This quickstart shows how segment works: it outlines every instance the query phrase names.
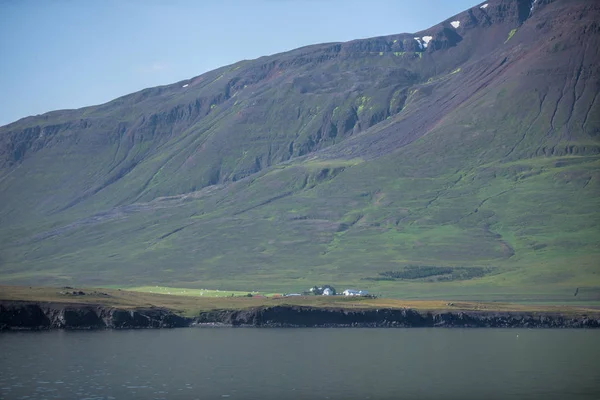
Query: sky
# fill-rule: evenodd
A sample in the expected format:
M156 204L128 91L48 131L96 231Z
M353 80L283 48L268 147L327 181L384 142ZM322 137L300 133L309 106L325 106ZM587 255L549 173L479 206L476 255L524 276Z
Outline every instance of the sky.
M252 59L316 43L333 42L423 30L481 2L465 0L305 0L0 0L0 126L24 117L59 109L75 108L104 103L120 96L146 88L176 82L245 59Z

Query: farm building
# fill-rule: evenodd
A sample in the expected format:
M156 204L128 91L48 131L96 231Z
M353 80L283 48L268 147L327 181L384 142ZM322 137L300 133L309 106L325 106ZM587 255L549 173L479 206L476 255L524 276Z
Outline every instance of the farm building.
M329 285L325 285L321 287L315 286L313 287L308 291L314 295L326 295L331 296L331 295L335 296L337 293L334 287L333 287Z
M343 294L346 296L364 296L368 295L368 291L358 290L347 289L343 291Z

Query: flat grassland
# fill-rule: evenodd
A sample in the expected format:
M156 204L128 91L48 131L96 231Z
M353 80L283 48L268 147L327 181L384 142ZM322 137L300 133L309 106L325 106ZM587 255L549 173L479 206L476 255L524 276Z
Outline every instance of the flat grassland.
M258 297L237 296L217 297L154 293L116 289L94 288L66 288L46 287L0 286L0 301L21 301L62 303L76 305L94 305L130 309L155 307L164 308L186 316L194 316L201 312L219 309L244 309L262 306L306 306L328 308L361 309L394 308L408 308L423 311L455 311L514 312L530 314L547 313L575 316L579 315L600 314L600 309L582 306L578 307L553 305L528 305L494 302L453 302L438 300L406 300L382 298L373 299L369 298L337 296ZM85 295L74 295L69 293L82 291Z
M169 295L199 297L228 297L235 296L233 297L247 296L248 294L257 295L267 295L264 293L260 293L255 291L223 290L199 289L181 288L161 286L142 286L138 287L129 287L124 290L145 293L151 293Z

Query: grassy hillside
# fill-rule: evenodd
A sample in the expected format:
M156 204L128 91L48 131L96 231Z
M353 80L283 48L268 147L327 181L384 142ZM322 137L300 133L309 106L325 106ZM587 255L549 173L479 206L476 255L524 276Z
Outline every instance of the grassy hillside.
M187 81L130 95L101 106L28 118L0 129L2 164L0 175L0 282L74 285L165 286L272 292L305 290L315 284L356 287L395 297L530 301L600 301L600 171L599 32L600 5L577 0L539 2L530 15L527 1L498 0L485 9L476 7L425 31L339 44L318 45L225 67ZM428 35L434 38L425 49L414 38ZM462 21L459 30L448 25L452 20Z

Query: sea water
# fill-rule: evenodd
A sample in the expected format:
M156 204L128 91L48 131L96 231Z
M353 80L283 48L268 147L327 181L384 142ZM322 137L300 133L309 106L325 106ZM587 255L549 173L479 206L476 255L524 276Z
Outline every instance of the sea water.
M224 328L185 328L169 330L11 332L0 334L0 399L343 399L600 399L600 330L456 329L324 329Z

